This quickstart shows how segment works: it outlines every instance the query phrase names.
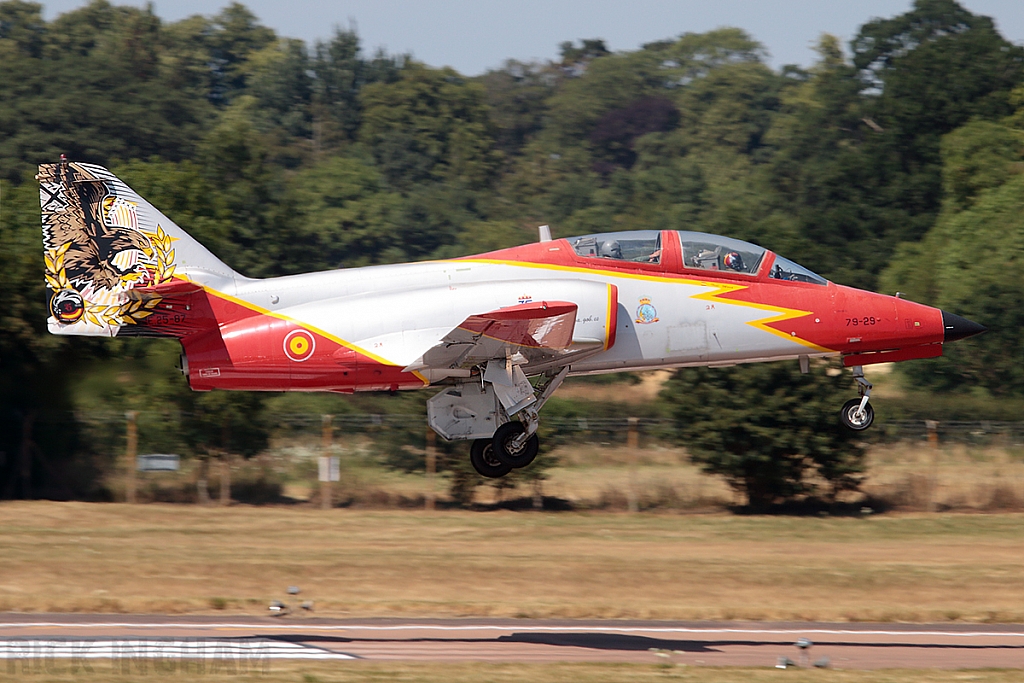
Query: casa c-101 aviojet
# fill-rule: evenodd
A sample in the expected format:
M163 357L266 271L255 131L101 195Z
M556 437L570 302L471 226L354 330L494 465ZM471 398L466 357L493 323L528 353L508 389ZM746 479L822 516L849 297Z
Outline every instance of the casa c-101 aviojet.
M874 419L863 365L941 356L943 344L985 331L981 325L944 311L898 298L838 285L763 247L730 238L690 231L648 230L551 239L545 226L537 243L456 259L344 269L254 280L238 274L103 167L63 159L39 168L46 282L51 291L49 331L64 335L173 337L181 341L181 368L192 390L298 391L357 392L439 388L427 404L428 425L446 439L472 440L471 460L479 474L495 478L531 463L538 451L539 410L567 376L690 366L725 366L741 363L794 359L806 372L810 358L839 356L852 370L861 394L841 407L841 421L852 430L866 429Z

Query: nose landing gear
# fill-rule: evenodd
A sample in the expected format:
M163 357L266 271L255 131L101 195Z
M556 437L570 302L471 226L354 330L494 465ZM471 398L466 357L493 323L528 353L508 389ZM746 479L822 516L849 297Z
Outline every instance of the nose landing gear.
M853 366L853 376L858 385L860 398L847 401L842 408L840 415L842 424L853 431L862 431L870 427L874 419L874 411L869 402L872 385L865 377L861 366Z

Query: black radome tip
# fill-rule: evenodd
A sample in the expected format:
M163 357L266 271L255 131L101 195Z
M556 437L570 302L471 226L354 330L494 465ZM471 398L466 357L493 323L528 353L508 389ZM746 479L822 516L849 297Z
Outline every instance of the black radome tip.
M984 332L988 329L980 324L957 315L942 311L942 316L944 331L944 342L950 342L970 337Z

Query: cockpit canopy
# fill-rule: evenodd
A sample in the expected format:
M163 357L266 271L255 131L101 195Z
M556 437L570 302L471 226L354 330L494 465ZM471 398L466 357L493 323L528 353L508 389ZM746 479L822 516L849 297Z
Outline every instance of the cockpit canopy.
M821 285L826 285L827 281L820 276L792 261L776 255L775 260L769 273L769 277L782 280L803 282Z
M661 259L661 231L648 230L595 234L568 239L577 255L585 257L604 258L641 263L658 264Z
M719 271L757 277L769 251L754 244L722 236L690 231L678 231L682 256L682 265L685 270ZM653 265L661 264L662 260L662 232L654 230L594 234L568 238L570 244L578 256ZM774 279L825 285L827 281L811 271L787 259L775 255L768 276Z
M762 260L767 250L753 244L730 238L697 232L679 231L684 267L705 270L718 270L753 275L757 274Z

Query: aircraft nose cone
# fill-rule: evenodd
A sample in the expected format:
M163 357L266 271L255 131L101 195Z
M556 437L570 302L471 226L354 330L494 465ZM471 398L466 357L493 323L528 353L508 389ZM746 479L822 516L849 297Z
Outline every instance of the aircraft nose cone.
M950 342L962 339L985 332L987 328L980 324L957 315L942 311L942 316L944 331L944 342Z

